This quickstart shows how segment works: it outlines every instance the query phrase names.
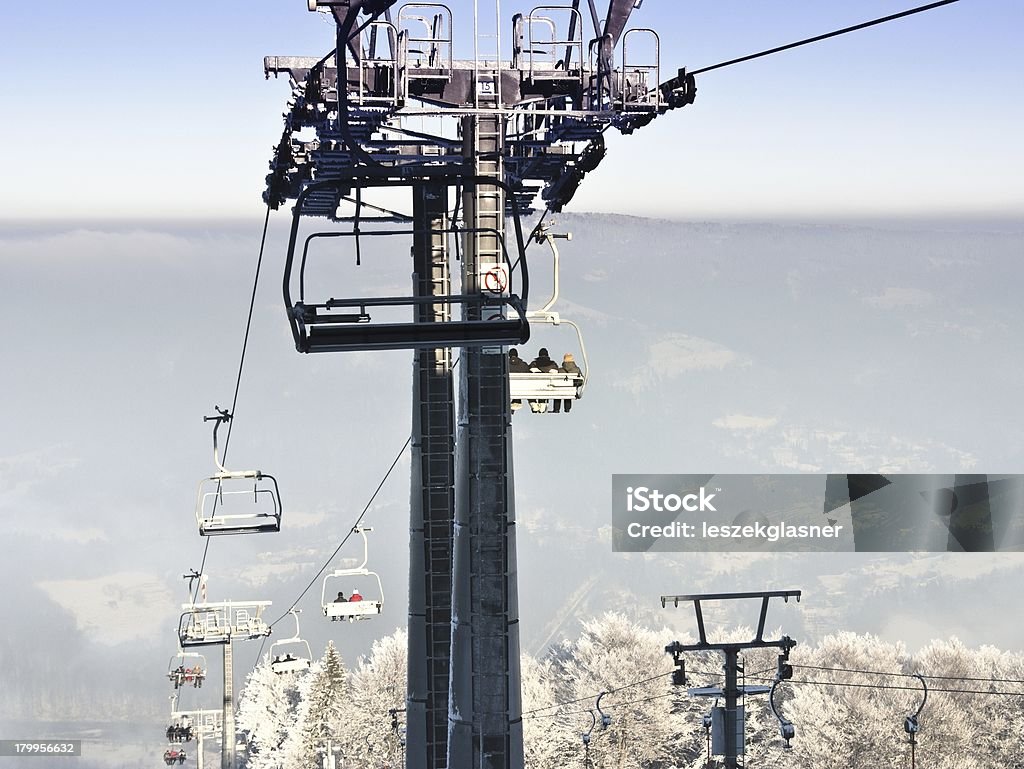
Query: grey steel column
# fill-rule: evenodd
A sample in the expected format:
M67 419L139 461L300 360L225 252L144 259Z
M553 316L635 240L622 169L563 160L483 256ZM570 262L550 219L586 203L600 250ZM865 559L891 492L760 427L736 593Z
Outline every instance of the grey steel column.
M724 649L725 659L725 680L723 691L725 700L724 723L725 740L724 765L725 769L737 769L740 765L738 759L737 735L739 731L739 720L738 705L741 692L738 683L739 647Z
M443 769L447 764L449 661L451 634L451 595L452 533L454 513L454 412L451 349L418 350L414 359L413 385L412 464L410 507L410 573L409 590L406 766L410 769ZM447 185L423 185L413 189L413 258L414 296L437 296L450 294L448 250ZM417 308L417 322L445 322L450 319L450 304L436 303Z
M452 769L521 769L523 765L514 502L507 353L501 346L465 348L461 351L459 379L460 407L457 449L458 477L454 539L454 562L448 767ZM505 229L504 197L499 187L472 184L463 197L467 226L474 230L466 234L463 261L463 294L484 294L479 275L503 261L501 239ZM472 160L477 175L501 180L505 122L500 115L476 115L462 120L465 155ZM501 312L500 305L486 303L466 311L477 317L491 317Z
M229 640L223 647L223 683L222 722L222 756L221 765L222 769L236 769L235 742L235 729L233 695L233 642Z

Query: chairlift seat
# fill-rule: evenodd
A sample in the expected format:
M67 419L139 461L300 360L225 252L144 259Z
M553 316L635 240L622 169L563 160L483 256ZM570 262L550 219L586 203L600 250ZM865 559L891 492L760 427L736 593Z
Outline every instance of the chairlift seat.
M309 644L299 636L299 610L294 607L288 611L295 618L295 632L293 636L276 641L271 645L270 654L272 658L271 667L272 672L276 674L284 674L301 672L310 668L312 660L312 654Z
M174 684L175 690L191 682L187 679L197 677L195 673L188 674L178 668L194 668L199 667L202 672L197 675L200 680L205 678L207 667L206 657L201 654L192 652L187 653L180 650L177 654L169 660L167 678Z
M352 530L361 536L363 543L363 558L361 564L355 568L339 569L325 575L322 586L321 605L324 616L333 621L347 620L351 621L371 619L381 614L385 595L380 577L377 573L367 569L368 553L368 541L365 532L373 530L367 527L357 527ZM328 595L335 595L335 589L328 590L330 582L350 579L357 580L351 594L359 596L358 600L329 600ZM376 583L375 589L371 587L369 593L371 598L363 597L363 590L369 579Z
M423 349L475 346L524 344L529 338L529 326L524 318L472 321L449 321L442 323L397 323L385 324L319 323L308 326L306 335L297 338L297 350L305 353L374 350Z
M220 624L216 614L208 613L199 616L187 612L181 619L179 623L179 640L182 647L190 647L221 644L227 643L230 639L230 629ZM189 617L189 621L185 621L186 616Z
M271 668L274 673L281 674L301 672L310 668L311 663L309 659L297 658L296 659L275 661L271 662Z
M235 608L238 604L226 603L195 605L183 604L184 611L179 620L178 636L182 647L225 644L234 639L246 638L250 639L269 636L270 628L259 615L270 602L250 602L248 606L256 607L255 612L251 614L245 609Z
M180 645L185 648L209 645L215 645L228 643L230 639L230 635L226 630L217 628L212 629L197 627L187 627L179 637Z
M324 605L324 615L333 621L347 620L352 621L369 619L380 614L382 610L382 601L367 600L365 598L359 601L333 602Z
M577 397L584 380L581 377L563 372L551 373L522 373L509 373L511 397L516 400L529 399L573 399Z

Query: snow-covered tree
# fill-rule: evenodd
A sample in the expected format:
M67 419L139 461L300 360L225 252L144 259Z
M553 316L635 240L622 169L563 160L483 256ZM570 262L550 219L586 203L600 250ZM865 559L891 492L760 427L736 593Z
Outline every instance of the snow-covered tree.
M902 769L910 767L910 748L902 720L921 703L922 690L913 673L926 674L930 692L917 739L916 764L927 769L992 769L1017 766L1024 737L1024 695L1003 696L1023 689L1024 655L985 647L971 650L955 639L933 642L911 657L902 646L868 635L841 633L824 638L817 647L798 646L791 655L796 675L780 685L776 699L782 713L797 728L792 750L784 751L766 695L749 695L745 701L745 762L763 769ZM544 660L522 658L523 727L526 764L529 769L580 765L585 754L581 733L590 729L598 692L606 692L600 707L613 718L607 730L595 723L588 755L594 769L705 769L706 753L702 716L714 705L714 699L687 695L686 688L671 685L672 658L663 650L672 639L688 645L692 639L649 629L611 612L584 623L579 637L559 645ZM402 751L389 711L405 707L407 634L401 630L376 642L349 677L332 645L307 674L275 677L265 659L250 676L240 698L238 724L248 734L252 748L248 769L315 769L328 740L342 748L346 769L375 769L402 764ZM722 684L724 656L718 651L685 652L688 687ZM741 656L741 684L767 684L776 672L778 648L747 650ZM708 633L712 642L748 641L754 636L750 628Z
M670 712L671 701L676 695L670 683L672 660L664 651L669 631L656 632L635 624L619 613L607 613L600 618L584 623L582 633L575 641L563 645L552 660L559 672L558 691L563 701L580 700L555 720L564 727L551 737L561 742L565 761L579 760L584 751L580 734L591 727L590 710L596 706L596 692L609 692L602 700L601 709L612 717L612 724L603 730L599 720L591 735L589 754L594 766L603 769L631 769L668 767L680 753L676 722Z
M300 696L297 684L303 673L279 675L272 671L268 655L250 673L240 695L236 718L237 729L246 735L249 748L248 769L281 769L283 760L282 748L295 722Z
M333 643L329 642L323 657L312 665L309 673L298 681L301 702L298 708L296 721L282 747L284 755L283 769L307 769L320 766L324 749L330 743L339 744L340 738L337 728L347 695L348 675L342 660Z
M794 664L814 667L799 670L794 679L836 683L802 684L787 684L785 689L793 695L782 707L798 731L798 739L794 740L793 757L802 766L826 769L873 769L880 765L901 766L904 752L901 740L903 718L913 702L913 696L905 690L882 689L877 686L893 682L873 675L857 673L835 673L815 668L839 668L864 671L902 671L908 659L903 645L887 643L873 636L859 636L849 632L826 637L815 649L798 648L793 655Z
M540 661L524 654L521 659L523 731L525 762L526 767L539 767L558 766L560 741L554 737L563 720L558 722L553 718L558 712L559 699L556 695L555 669L549 660Z
M390 711L405 709L407 666L407 633L403 628L373 643L369 657L361 658L351 676L349 695L333 722L335 733L340 736L344 754L350 766L372 767L401 765L403 751L397 735L391 727ZM404 716L399 720L404 725Z

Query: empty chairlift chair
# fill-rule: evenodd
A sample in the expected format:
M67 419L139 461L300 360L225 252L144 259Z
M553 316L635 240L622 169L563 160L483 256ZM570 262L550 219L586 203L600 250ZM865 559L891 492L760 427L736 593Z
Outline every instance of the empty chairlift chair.
M222 465L218 454L217 431L221 423L229 421L232 417L227 411L218 409L218 416L204 417L204 421L213 421L214 462L219 471L199 483L196 505L196 517L200 534L204 536L253 533L276 532L280 530L282 507L277 481L274 477L259 470L229 471Z
M222 612L202 604L193 604L182 614L179 620L179 642L183 648L226 643L230 640L230 630Z
M525 310L528 292L528 279L521 226L513 193L503 182L458 172L429 173L425 170L416 175L390 176L387 171L364 168L348 170L343 178L308 184L296 200L283 280L283 295L297 351L323 352L509 345L523 343L530 337ZM418 230L414 227L363 229L367 223L408 221L408 217L362 217L362 194L368 189L414 187L419 185L448 190L474 185L501 188L514 209L495 266L475 278L482 290L477 293L441 293L417 296L354 296L355 290L339 284L319 285L313 274L319 270L340 269L335 253L325 259L321 250L326 240L351 243L354 265L361 265L366 258L362 253L362 243L386 236L412 236L446 244L448 238L476 232L453 224L440 229ZM356 215L331 217L352 228L312 232L299 244L300 221L318 213L317 202L326 194L338 201L356 202Z
M325 576L322 591L322 607L324 615L332 621L346 620L351 621L372 619L381 613L384 600L382 583L378 575L366 568L368 557L368 545L366 534L371 528L358 527L352 531L363 536L364 557L360 567L336 570ZM345 589L358 591L345 596ZM364 596L363 590L368 591Z

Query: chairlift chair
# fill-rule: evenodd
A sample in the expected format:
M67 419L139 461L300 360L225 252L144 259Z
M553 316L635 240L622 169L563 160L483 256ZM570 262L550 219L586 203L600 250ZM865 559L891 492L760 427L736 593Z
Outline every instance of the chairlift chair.
M178 744L191 742L195 736L195 731L188 716L184 716L172 722L166 729L166 735L169 742Z
M552 234L547 226L542 226L534 234L533 239L539 243L545 243L551 248L553 259L553 281L552 296L540 310L527 312L527 320L534 324L545 324L553 326L568 325L575 331L582 364L580 376L562 372L510 372L509 377L513 410L517 410L524 399L531 403L531 410L540 413L548 412L547 405L549 401L575 400L581 398L589 375L589 362L581 330L576 323L551 310L558 300L560 271L559 253L554 240L559 239L571 240L571 234Z
M288 638L272 643L270 650L271 664L272 671L277 674L283 674L301 672L309 669L312 661L312 654L308 643L299 637L299 628L298 609L292 609L288 612L295 618L295 634ZM289 652L281 655L281 647L295 647L297 651L297 656ZM305 652L304 657L301 652L304 647ZM279 650L276 654L275 649Z
M276 532L280 530L282 507L277 481L274 477L259 470L228 471L218 458L217 431L221 423L230 420L231 416L227 411L218 409L218 416L204 417L204 421L214 421L213 441L214 445L214 459L218 472L200 481L197 494L196 515L200 535L207 536L233 534Z
M367 527L359 527L353 530L363 536L364 554L362 563L356 568L336 570L325 576L322 589L322 607L324 615L332 621L346 620L351 621L372 619L381 613L384 600L383 586L378 574L366 568L368 557L368 543L365 532L373 530ZM352 578L365 578L358 581L366 582L366 578L371 578L376 584L376 590L371 596L362 596L358 601L347 600L342 601L332 600L328 597L334 592L334 587L329 591L328 586L333 580L336 587L344 587L348 584L338 581Z
M180 645L184 648L227 643L230 639L230 629L224 621L221 613L213 609L207 608L201 604L196 604L180 615L178 632Z
M206 677L207 665L205 656L199 653L191 652L185 652L179 648L178 653L170 659L167 676L176 690L190 682L197 687L201 686Z
M385 169L358 168L346 170L341 178L315 182L306 186L296 199L283 280L283 296L297 350L304 353L323 352L489 346L525 343L530 335L525 309L528 298L528 275L518 207L512 190L502 181L439 168L399 176ZM311 264L309 246L316 238L333 237L352 238L358 253L360 239L374 236L424 234L416 230L360 230L359 204L356 217L335 217L340 221L352 220L352 230L312 233L299 248L299 227L302 217L318 213L306 208L307 201L312 209L324 194L343 200L351 189L410 187L420 184L437 184L450 188L486 185L503 189L513 211L510 238L501 237L500 263L493 269L501 274L495 289L478 293L420 296L379 296L344 298L322 292L340 289L319 287L321 298L311 298L312 288L307 286L307 267ZM455 226L442 232L450 234L472 232ZM438 306L444 306L441 319L430 317ZM514 273L519 276L516 294L510 280ZM487 286L487 275L479 275L480 283ZM455 318L457 307L462 309L462 318ZM410 317L400 317L404 310ZM433 236L443 231L430 231Z

